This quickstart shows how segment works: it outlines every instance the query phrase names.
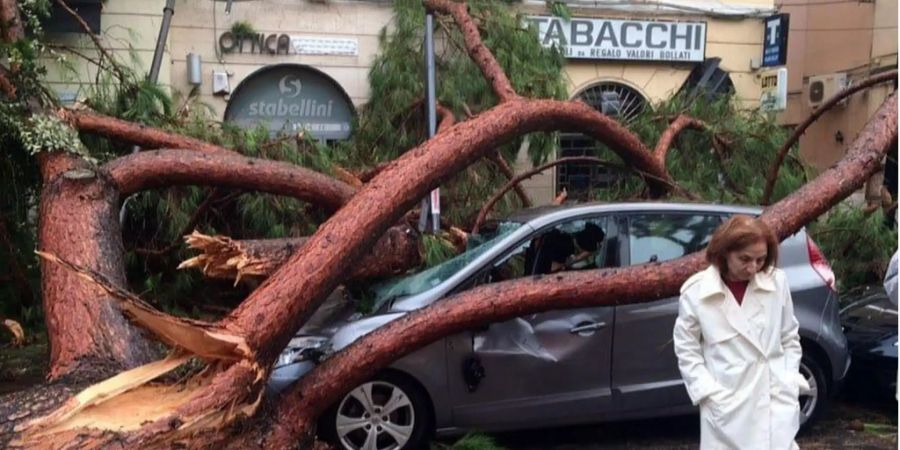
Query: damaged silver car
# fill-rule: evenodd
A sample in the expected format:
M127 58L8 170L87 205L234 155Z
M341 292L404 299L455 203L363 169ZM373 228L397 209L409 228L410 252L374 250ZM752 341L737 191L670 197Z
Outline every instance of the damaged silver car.
M682 383L672 345L672 331L678 308L677 296L640 304L548 311L451 335L396 361L372 379L354 388L324 415L319 430L343 449L421 449L435 432L445 436L473 430L494 431L578 424L600 421L669 416L695 412ZM378 327L447 296L483 284L562 271L622 267L677 258L704 248L716 227L733 213L759 215L760 209L717 205L657 203L607 203L535 208L518 212L471 242L469 250L436 267L374 287L373 314L354 313L353 301L336 294L293 339L273 371L269 386L274 393L298 379L323 359ZM845 375L850 361L839 319L833 272L815 244L803 230L781 243L779 266L786 271L791 285L804 353L800 369L812 388L801 395L802 422L807 425L821 412L827 399Z

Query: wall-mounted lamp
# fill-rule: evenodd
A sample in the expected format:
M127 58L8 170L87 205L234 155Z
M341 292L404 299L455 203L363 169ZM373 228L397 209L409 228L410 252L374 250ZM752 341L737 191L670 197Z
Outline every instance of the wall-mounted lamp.
M199 54L189 53L187 56L187 83L193 86L198 86L202 84L201 58Z

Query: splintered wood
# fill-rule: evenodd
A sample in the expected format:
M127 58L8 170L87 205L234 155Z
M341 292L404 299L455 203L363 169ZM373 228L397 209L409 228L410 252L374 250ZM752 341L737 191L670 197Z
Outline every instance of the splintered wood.
M161 312L146 303L134 294L115 284L103 275L88 269L70 263L52 254L41 252L35 252L41 257L62 266L105 291L118 301L122 312L138 325L152 332L156 338L173 347L183 349L206 360L235 360L249 358L253 356L243 337L206 322L175 317Z
M209 236L195 231L184 239L190 248L201 251L200 254L179 264L178 269L197 268L207 277L221 279L235 279L235 285L245 278L259 278L267 276L276 269L293 254L296 249L305 242L305 238L271 241L262 240L248 241L237 241L225 236Z

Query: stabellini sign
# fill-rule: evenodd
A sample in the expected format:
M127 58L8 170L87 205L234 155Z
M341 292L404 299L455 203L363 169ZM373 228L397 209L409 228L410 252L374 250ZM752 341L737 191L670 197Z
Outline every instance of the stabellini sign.
M292 133L304 131L321 140L343 140L350 136L354 108L348 96L336 82L326 74L307 66L296 64L281 64L263 68L255 72L242 81L232 94L225 112L225 120L246 128L254 127L262 123L268 127L271 133L287 132Z
M547 16L531 16L527 18L537 29L541 44L546 47L556 46L562 50L567 58L644 61L694 62L701 62L705 59L706 22L686 22L575 18L568 21L559 17Z

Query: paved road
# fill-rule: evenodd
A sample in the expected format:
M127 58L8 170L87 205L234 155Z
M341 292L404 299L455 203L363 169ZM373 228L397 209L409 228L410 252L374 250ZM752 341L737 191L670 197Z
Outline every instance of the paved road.
M496 436L497 443L510 450L578 450L659 449L666 450L697 449L699 441L699 424L697 416L679 417L625 422L500 434ZM844 397L834 401L822 419L798 437L798 443L802 449L880 449L897 449L897 403L889 399L856 399Z

